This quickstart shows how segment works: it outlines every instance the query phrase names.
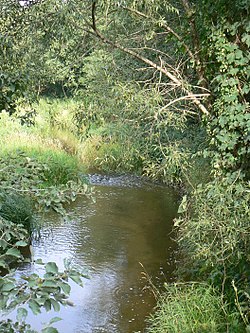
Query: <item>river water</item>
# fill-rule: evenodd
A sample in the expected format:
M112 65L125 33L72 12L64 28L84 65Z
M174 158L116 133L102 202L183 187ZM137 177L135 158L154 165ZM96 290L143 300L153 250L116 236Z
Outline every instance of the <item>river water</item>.
M109 184L101 179L95 189L95 203L85 198L80 198L69 208L69 221L64 221L51 213L46 217L42 227L40 240L33 241L34 259L41 258L45 262L54 261L63 269L63 258L70 258L75 263L86 269L91 278L84 280L83 288L71 283L72 290L70 300L74 303L73 307L62 307L59 313L46 313L36 316L29 315L28 320L34 329L41 330L41 322L47 322L56 315L64 319L53 325L62 333L124 333L145 332L145 319L152 311L155 304L155 297L149 287L149 278L156 286L161 287L164 281L171 281L174 264L174 244L171 238L172 222L176 214L177 206L177 196L174 191L165 187L146 184L135 184L135 186L113 182ZM34 264L25 264L17 271L17 275L27 273L42 273L41 266Z

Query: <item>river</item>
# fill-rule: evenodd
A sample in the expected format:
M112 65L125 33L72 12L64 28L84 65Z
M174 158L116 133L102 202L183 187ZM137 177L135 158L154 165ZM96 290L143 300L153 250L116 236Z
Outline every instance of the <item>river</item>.
M86 269L90 277L84 280L84 287L71 284L72 290L70 298L75 306L62 308L59 313L43 313L37 316L29 315L28 320L34 329L41 330L41 322L47 322L56 315L64 319L53 325L62 333L124 333L145 332L145 319L152 311L155 305L155 299L148 280L161 289L164 281L171 281L173 269L175 265L174 260L175 247L171 238L172 222L177 212L177 194L171 189L161 186L137 183L129 185L122 183L97 179L95 189L95 202L85 198L78 199L69 209L69 220L65 221L54 214L47 215L43 222L40 238L32 242L34 259L40 258L45 262L54 261L63 269L63 258L70 258L75 263ZM32 272L42 273L42 266L34 264L25 264L17 270L17 275L28 274Z

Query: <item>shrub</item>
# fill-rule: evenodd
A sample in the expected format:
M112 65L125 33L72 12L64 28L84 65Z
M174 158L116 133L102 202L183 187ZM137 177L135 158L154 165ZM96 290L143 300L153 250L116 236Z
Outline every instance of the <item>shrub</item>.
M226 302L234 307L236 295L239 299L239 304L236 305L245 324L248 324L250 303L249 304L250 287L249 279L250 273L250 259L248 254L250 245L250 228L249 224L250 216L250 207L249 209L250 195L249 184L238 180L241 174L237 173L230 179L216 180L198 188L193 195L193 202L189 208L186 200L184 200L179 211L189 209L189 213L184 217L176 221L176 225L180 225L180 228L178 241L184 257L184 273L187 278L205 280L209 280L222 294Z

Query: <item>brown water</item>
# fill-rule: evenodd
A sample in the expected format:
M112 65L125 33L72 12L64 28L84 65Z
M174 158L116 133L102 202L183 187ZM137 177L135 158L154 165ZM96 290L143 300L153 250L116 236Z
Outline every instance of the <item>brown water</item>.
M60 313L44 313L34 318L31 314L28 319L34 329L41 329L41 322L47 322L54 316L60 316L63 320L53 325L62 333L121 333L144 332L145 326L145 320L155 305L155 299L152 292L147 288L149 284L143 272L147 272L155 285L160 286L167 280L171 280L171 276L174 265L173 258L174 249L170 234L177 207L177 196L171 189L155 186L143 186L131 187L98 185L95 192L96 204L84 198L78 200L70 209L70 219L67 223L54 215L49 215L43 226L40 239L33 242L34 259L42 258L44 262L54 261L63 269L63 258L71 258L76 263L87 269L91 278L85 280L83 289L72 283L72 291L70 299L76 306L63 308ZM28 264L22 267L17 274L35 272L39 273L42 268L38 265Z

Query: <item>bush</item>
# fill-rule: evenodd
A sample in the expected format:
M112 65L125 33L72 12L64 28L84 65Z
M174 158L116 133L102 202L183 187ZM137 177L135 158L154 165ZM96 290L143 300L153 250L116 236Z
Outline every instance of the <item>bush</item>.
M250 274L250 260L249 256L250 238L250 228L249 224L250 216L250 207L249 209L250 195L249 184L239 181L240 176L237 172L232 179L216 180L198 188L193 195L193 201L192 205L188 207L187 200L183 201L179 211L189 209L189 213L184 217L176 221L176 225L180 225L180 228L178 241L184 257L184 270L179 270L187 278L192 279L209 280L222 294L225 301L233 307L235 306L235 298L239 298L236 305L245 324L248 325L249 320L250 298L250 282L249 278Z

